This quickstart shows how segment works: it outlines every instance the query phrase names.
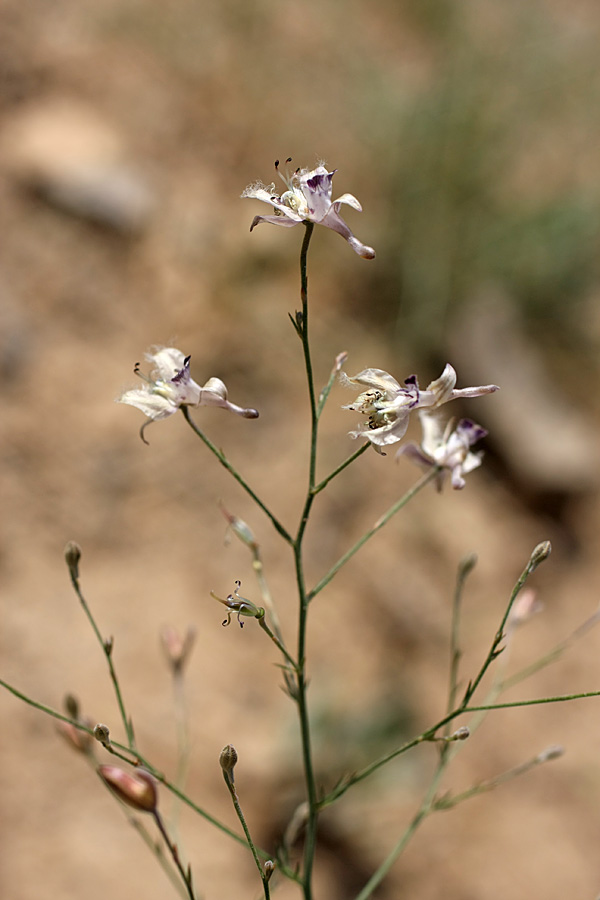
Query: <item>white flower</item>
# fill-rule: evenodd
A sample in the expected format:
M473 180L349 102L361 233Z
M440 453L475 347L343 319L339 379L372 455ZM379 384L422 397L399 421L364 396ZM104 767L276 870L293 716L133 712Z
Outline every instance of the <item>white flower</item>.
M424 409L419 412L422 429L422 440L420 446L411 442L401 447L397 453L397 458L401 455L405 455L416 464L426 469L436 466L441 468L437 480L437 488L441 490L447 472L451 472L451 481L453 489L462 489L465 485L464 476L481 465L483 452L472 453L470 447L487 434L486 430L469 419L461 419L455 427L452 419L444 426L439 412Z
M143 381L142 387L126 391L117 401L139 408L152 421L160 420L173 414L182 406L219 406L247 418L257 418L259 413L254 409L244 409L227 400L227 387L218 377L210 378L202 388L190 376L190 356L185 357L181 351L175 348L155 347L152 352L145 354L146 359L154 365L149 378L141 373L137 363L134 371ZM143 439L143 430L150 423L146 423L142 428L141 433Z
M369 368L351 377L342 372L340 379L345 386L359 385L368 388L352 403L343 408L357 411L366 416L367 421L349 434L354 438L367 438L378 452L382 452L380 448L400 441L406 432L411 410L429 408L435 409L445 403L458 398L473 398L499 390L496 385L489 385L459 389L455 388L457 377L453 367L447 364L441 376L429 384L426 390L420 391L416 376L412 375L404 381L404 388L384 370Z
M264 222L291 227L303 222L310 222L330 228L343 236L359 256L366 259L373 259L376 255L374 249L361 243L352 233L339 214L340 205L346 204L361 212L361 204L352 194L346 193L332 202L332 179L336 169L329 173L323 164L313 170L298 169L291 175L284 176L279 170L279 161L276 161L275 166L287 189L283 194L279 195L275 192L275 184L265 185L261 182L248 186L241 195L244 198L258 199L271 205L276 210L273 215L257 216L253 219L250 231L258 224Z

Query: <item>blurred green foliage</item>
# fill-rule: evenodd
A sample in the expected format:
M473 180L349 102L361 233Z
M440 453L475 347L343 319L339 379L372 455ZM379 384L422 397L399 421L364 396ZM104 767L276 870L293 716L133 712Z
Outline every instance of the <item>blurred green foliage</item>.
M590 147L597 142L598 119L596 98L600 88L596 29L567 28L541 4L458 4L440 0L411 0L404 7L425 61L421 78L403 86L383 79L374 90L372 126L377 132L379 173L386 186L388 204L378 244L376 315L400 345L409 334L413 354L443 356L444 342L460 304L485 284L501 285L519 307L526 324L545 316L547 327L564 336L578 331L577 304L598 278L597 248L600 235L600 170L591 163Z

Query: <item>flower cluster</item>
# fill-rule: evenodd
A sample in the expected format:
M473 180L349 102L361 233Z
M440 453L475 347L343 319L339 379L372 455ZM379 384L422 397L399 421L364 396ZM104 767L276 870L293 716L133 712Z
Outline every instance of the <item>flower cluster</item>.
M453 367L447 364L441 376L429 384L425 390L420 390L416 376L412 375L401 386L388 372L370 367L351 377L342 372L340 378L343 384L350 387L359 386L365 388L354 402L343 407L361 413L367 419L349 434L354 438L366 438L380 454L384 448L403 439L408 427L410 412L418 410L423 432L422 445L409 444L399 450L422 467L440 467L438 486L443 482L444 469L451 472L453 488L464 487L463 475L480 465L481 454L472 453L470 447L487 433L484 428L467 419L462 419L455 428L452 421L445 426L438 412L441 406L455 399L478 397L499 390L495 384L456 389L457 376Z
M332 202L332 180L336 170L329 172L324 165L319 165L314 170L296 169L291 175L280 173L278 160L274 165L287 189L280 195L275 192L275 184L264 185L261 181L248 186L241 195L244 198L258 199L271 205L274 209L274 214L264 216L258 215L254 217L250 230L260 223L265 222L288 227L292 227L302 222L308 222L325 226L341 234L359 256L366 259L373 259L376 255L374 249L362 243L355 237L339 214L340 205L345 204L357 210L362 211L360 203L352 194L346 193Z
M258 418L258 412L251 408L246 409L231 403L227 398L227 389L223 381L215 377L210 378L204 386L200 386L190 377L190 356L186 356L178 349L166 347L155 347L152 352L145 354L146 358L153 366L150 377L144 376L136 363L134 371L143 381L142 387L126 391L117 401L140 409L153 422L172 415L182 406L218 406L229 410L245 418Z

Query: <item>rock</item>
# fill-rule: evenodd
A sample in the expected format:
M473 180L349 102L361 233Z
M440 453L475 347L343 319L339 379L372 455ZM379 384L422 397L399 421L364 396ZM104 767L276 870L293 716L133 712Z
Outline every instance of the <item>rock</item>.
M0 143L0 166L22 184L34 190L53 206L81 218L125 234L138 233L146 225L155 205L154 195L145 179L127 162L123 142L113 127L96 111L78 102L55 98L28 106L6 121Z

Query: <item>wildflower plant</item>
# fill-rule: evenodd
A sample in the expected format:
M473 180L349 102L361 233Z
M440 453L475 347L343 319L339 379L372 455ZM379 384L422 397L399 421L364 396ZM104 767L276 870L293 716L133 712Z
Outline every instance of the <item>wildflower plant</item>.
M297 628L293 638L283 632L265 574L260 546L250 525L223 508L229 530L248 549L257 585L241 593L242 583L225 572L223 582L235 587L224 599L208 586L206 592L226 608L225 626L237 621L247 640L262 640L262 630L278 652L284 689L296 709L305 796L277 844L263 849L252 834L234 778L234 768L245 766L234 747L227 743L215 763L215 777L220 767L241 831L229 827L185 791L185 778L191 761L184 684L187 660L199 639L193 627L182 637L170 627L162 632L163 648L172 676L179 727L179 763L173 777L162 771L138 748L133 721L113 659L113 639L102 634L82 591L80 571L81 549L71 541L64 550L72 587L96 637L113 686L118 721L106 724L93 721L70 695L62 712L36 701L5 681L0 682L13 695L57 720L61 736L96 770L101 783L112 793L169 878L177 894L189 900L199 900L191 862L183 858L174 823L165 821L159 811L161 795L169 793L217 828L225 838L249 848L257 871L257 884L267 900L281 878L293 881L304 900L315 897L313 871L318 847L320 814L354 787L397 758L428 742L439 745L438 763L420 804L405 828L382 851L381 859L354 899L365 900L373 895L425 819L438 810L447 809L560 756L562 748L538 749L530 759L458 794L441 793L443 778L457 751L472 738L483 716L494 709L536 705L600 695L600 691L500 702L500 694L551 662L598 622L598 612L546 655L509 677L506 671L507 654L517 627L524 624L540 605L525 583L550 553L549 541L534 548L506 603L503 614L479 665L466 677L460 670L462 596L475 559L467 556L458 568L450 620L448 689L437 718L426 729L352 772L340 770L334 783L327 784L316 767L311 730L307 625L312 605L345 565L428 485L441 486L448 473L453 488L464 488L466 475L482 465L482 452L471 449L487 432L470 419L446 416L446 405L454 400L488 402L497 385L457 388L457 374L450 364L422 391L414 374L401 383L381 368L367 368L353 376L345 375L346 353L339 353L321 390L314 372L322 369L322 359L314 366L309 331L307 260L315 225L321 224L340 233L360 257L373 260L376 252L356 239L338 213L341 203L360 210L359 202L349 193L331 201L333 173L320 164L315 170L298 169L284 177L286 191L276 195L274 186L252 185L242 196L265 201L275 209L273 215L255 217L250 228L261 222L303 227L300 255L300 309L291 320L301 346L310 410L310 438L305 496L296 523L286 524L203 431L201 406L218 406L245 419L257 419L258 411L230 403L224 382L213 376L202 386L192 379L191 357L172 347L156 347L146 356L152 371L142 378L142 386L125 392L118 400L139 409L152 423L178 413L214 457L270 521L276 538L289 553L295 572ZM313 510L326 488L371 449L383 454L384 448L401 443L396 456L405 456L426 471L412 487L391 505L312 585L308 580L305 538ZM361 444L328 474L317 474L317 453L321 415L339 383L360 392L345 408L362 419L349 435ZM402 444L411 416L421 421L422 441ZM294 856L291 835L302 835L301 859ZM121 727L121 741L111 735Z

